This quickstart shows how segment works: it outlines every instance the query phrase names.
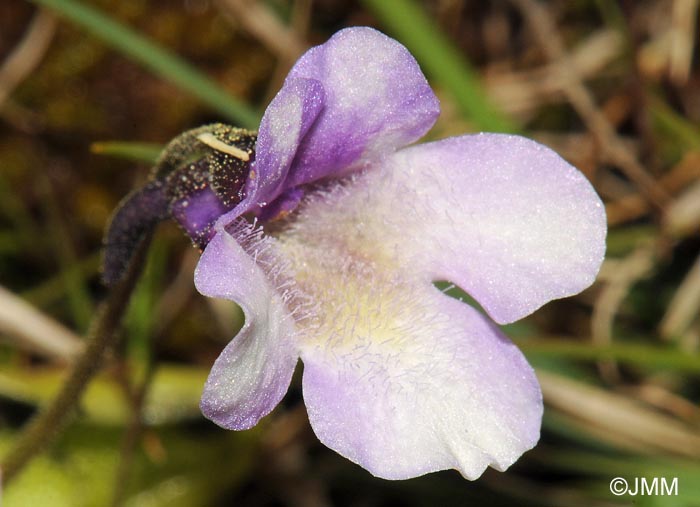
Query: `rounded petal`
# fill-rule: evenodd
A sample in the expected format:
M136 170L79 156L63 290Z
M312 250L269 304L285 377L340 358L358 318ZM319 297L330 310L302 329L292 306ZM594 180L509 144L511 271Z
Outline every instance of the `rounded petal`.
M328 176L356 169L369 160L375 159L417 140L431 128L439 113L439 104L413 56L398 42L371 28L359 27L339 31L326 43L311 49L303 55L290 72L287 82L299 78L315 79L322 84L325 96L324 108L302 143L290 173L289 186L301 185Z
M399 265L406 272L430 281L447 280L456 284L472 295L498 323L508 323L529 314L550 300L575 294L592 284L602 262L605 250L606 220L603 204L585 177L550 149L523 137L495 134L477 134L414 146L398 152L345 186L310 203L304 215L318 236L332 235L341 228L348 232L346 240L350 248Z
M447 279L459 285L476 299L497 322L506 323L520 319L551 300L575 294L586 288L594 281L604 257L607 226L604 205L587 179L576 169L547 147L522 137L493 134L481 134L448 139L405 150L393 160L394 171L416 190L413 199L422 199L425 206L408 218L414 221L420 253L413 258L434 278ZM422 207L416 202L411 208L418 210Z
M239 225L237 238L248 244L247 252L227 231L220 231L211 240L204 251L195 272L195 283L198 291L207 296L232 300L241 306L245 315L245 324L239 333L227 346L215 362L205 386L200 406L205 416L224 428L241 430L252 427L276 406L287 391L298 357L294 340L295 330L294 322L285 306L283 294L273 285L260 265L264 256L264 239L249 236L250 230ZM248 252L257 257L255 261Z
M390 284L386 292L371 283L376 277L365 281L367 297L359 297L343 311L355 318L334 318L328 346L308 342L301 351L304 364L303 391L311 425L323 443L377 476L387 479L405 479L440 470L454 468L469 479L477 479L488 465L503 471L538 442L542 411L542 398L534 373L516 347L503 336L493 324L471 307L441 294L431 286L424 287Z

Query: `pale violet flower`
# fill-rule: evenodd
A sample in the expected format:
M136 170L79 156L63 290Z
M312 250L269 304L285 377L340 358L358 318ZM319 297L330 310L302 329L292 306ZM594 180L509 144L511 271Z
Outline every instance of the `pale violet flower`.
M245 325L215 361L200 402L204 415L224 428L242 430L254 426L277 405L286 393L299 358L303 361L303 394L312 428L322 443L381 478L403 479L453 467L470 480L479 477L488 465L503 471L538 442L543 406L537 377L520 352L495 326L523 318L550 300L576 294L591 284L603 259L606 229L603 205L585 177L551 150L519 136L495 134L467 135L411 146L433 126L440 106L413 57L399 43L370 28L345 29L301 57L265 113L254 148L231 152L234 158L249 159L247 180L235 188L239 199L221 199L221 184L212 181L168 209L205 248L194 275L197 289L206 296L236 301L245 313ZM490 317L440 292L433 282L450 281L476 298Z

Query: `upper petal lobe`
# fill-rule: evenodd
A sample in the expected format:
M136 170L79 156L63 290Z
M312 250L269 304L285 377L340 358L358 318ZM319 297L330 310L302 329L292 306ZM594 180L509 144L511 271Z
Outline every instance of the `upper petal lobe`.
M302 77L317 80L322 84L325 96L325 107L310 132L305 136L290 173L290 185L298 185L357 169L366 162L382 156L419 139L432 127L439 113L439 104L413 56L398 42L371 28L362 27L341 30L324 44L313 48L303 55L290 72L287 81Z
M217 223L219 230L242 214L251 211L256 213L289 189L288 173L301 141L316 120L324 106L324 92L320 82L315 80L302 78L294 79L288 78L284 86L269 105L262 119L257 139L255 160L246 185L245 198L240 204L220 218Z

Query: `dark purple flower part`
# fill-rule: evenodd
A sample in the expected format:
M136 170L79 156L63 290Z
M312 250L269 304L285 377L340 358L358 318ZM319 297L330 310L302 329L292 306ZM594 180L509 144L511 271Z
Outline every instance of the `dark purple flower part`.
M213 235L212 227L219 217L237 206L245 197L245 186L255 154L256 133L220 124L213 124L188 131L174 139L166 148L155 166L149 182L143 187L133 192L122 201L112 217L105 238L105 253L103 263L103 279L107 285L112 285L120 279L126 269L137 244L161 221L170 218L175 219L196 245L203 249Z
M488 466L504 471L538 441L543 407L540 389L532 367L493 322L508 323L526 316L550 300L575 294L592 284L604 256L606 223L603 205L585 177L548 148L521 137L496 134L468 135L407 147L431 129L440 107L413 57L399 43L370 28L350 28L302 55L264 115L242 196L207 231L208 242L195 272L195 284L203 295L235 301L245 312L245 325L215 361L200 403L204 415L225 428L249 429L272 410L284 396L299 358L304 362L303 392L311 424L320 441L381 478L404 479L451 467L473 480ZM470 293L486 310L488 317L436 289L433 282L446 279ZM214 215L222 211L215 205L206 207ZM265 221L282 217L272 228ZM259 217L252 224L243 215Z

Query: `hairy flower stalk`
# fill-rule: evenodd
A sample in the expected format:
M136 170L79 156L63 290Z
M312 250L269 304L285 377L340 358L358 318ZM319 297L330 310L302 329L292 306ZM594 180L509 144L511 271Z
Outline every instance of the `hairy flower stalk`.
M167 155L149 185L133 194L117 214L108 241L107 260L112 278L119 278L120 263L133 240L164 217L173 216L203 252L195 273L195 285L203 295L236 301L245 313L245 325L215 361L200 402L204 415L224 428L240 430L252 427L277 405L287 390L299 358L304 362L303 392L312 428L323 443L381 478L404 479L451 467L473 480L488 466L504 471L539 440L543 399L532 368L496 325L520 320L550 300L578 293L592 283L603 259L606 229L603 205L585 177L548 148L521 137L496 134L467 135L409 147L429 130L439 114L439 104L413 57L399 43L368 27L344 30L300 58L266 111L257 136L221 126L206 127L182 135L188 147ZM447 279L475 297L488 316L445 295L433 285Z

